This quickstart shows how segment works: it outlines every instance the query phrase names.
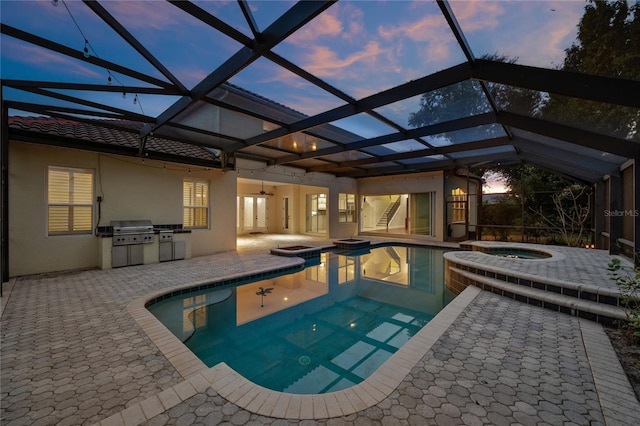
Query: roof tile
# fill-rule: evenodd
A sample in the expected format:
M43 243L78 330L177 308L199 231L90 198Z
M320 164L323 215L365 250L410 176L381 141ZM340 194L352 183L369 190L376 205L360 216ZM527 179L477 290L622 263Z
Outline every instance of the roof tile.
M9 127L40 134L71 138L88 142L98 145L107 145L131 148L139 148L139 138L136 132L142 127L142 123L120 120L105 120L101 122L97 121L95 124L59 118L47 117L37 117L11 116L9 120ZM146 143L146 151L179 156L200 160L216 161L216 157L209 150L196 145L154 136L149 136ZM117 126L130 131L111 128L107 125Z

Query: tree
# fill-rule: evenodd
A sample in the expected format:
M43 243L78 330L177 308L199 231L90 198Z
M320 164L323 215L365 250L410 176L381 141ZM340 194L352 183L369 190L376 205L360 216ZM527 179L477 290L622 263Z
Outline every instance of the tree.
M420 100L420 106L419 110L409 115L408 122L409 126L415 127L424 126L490 112L492 108L485 94L481 85L478 81L471 80L462 82L423 94ZM541 94L531 90L501 85L486 82L487 87L496 105L501 109L512 108L525 111L525 113L534 113L539 110L543 99ZM514 63L518 60L495 54L484 55L482 59L500 62ZM487 131L486 137L490 138L505 135L494 128ZM441 135L446 138L452 135L445 133Z
M540 206L532 209L544 222L561 235L565 245L570 246L581 246L583 235L588 227L591 211L590 195L589 187L575 184L567 187L557 193L553 194L551 198L555 209L554 215L550 215L542 210Z
M640 3L635 3L631 8L625 0L605 1L588 0L584 13L578 26L577 40L566 51L565 59L561 69L574 72L635 80L640 80ZM633 108L588 101L558 95L551 93L542 110L543 118L589 129L593 131L625 139L640 141L640 110Z

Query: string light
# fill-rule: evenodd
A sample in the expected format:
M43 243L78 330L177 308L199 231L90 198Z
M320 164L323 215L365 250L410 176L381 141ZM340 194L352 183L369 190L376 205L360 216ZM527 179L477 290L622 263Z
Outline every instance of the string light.
M63 4L68 14L83 38L84 42L83 53L84 58L86 59L90 58L91 53L98 59L100 59L94 48L92 47L77 21L71 12L71 11L64 0L52 0L51 2L54 7L58 7L60 2ZM117 83L124 88L124 84L114 75L107 69L108 76L107 81L110 86L113 80L117 81ZM140 100L137 96L134 99L134 104L138 104L143 115L144 113ZM123 92L123 99L126 99L126 92Z

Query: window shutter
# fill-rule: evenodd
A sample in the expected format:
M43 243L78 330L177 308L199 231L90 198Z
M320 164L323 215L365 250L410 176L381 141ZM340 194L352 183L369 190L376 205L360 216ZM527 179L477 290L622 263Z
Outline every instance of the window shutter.
M91 232L93 225L93 172L89 170L51 167L48 170L48 234L87 233Z

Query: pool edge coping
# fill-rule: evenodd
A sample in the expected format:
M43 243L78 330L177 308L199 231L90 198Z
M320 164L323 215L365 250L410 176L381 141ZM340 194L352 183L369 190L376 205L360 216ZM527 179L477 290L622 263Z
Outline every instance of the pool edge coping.
M353 414L374 406L389 396L450 326L482 290L470 286L457 296L370 376L362 382L344 390L322 394L294 394L270 390L251 382L223 362L209 368L198 358L145 307L145 303L159 293L165 293L167 288L136 299L128 304L127 310L150 339L185 380L143 401L133 404L124 410L102 420L97 425L121 424L138 425L170 409L189 398L210 388L229 401L250 412L265 416L293 420L317 420Z

